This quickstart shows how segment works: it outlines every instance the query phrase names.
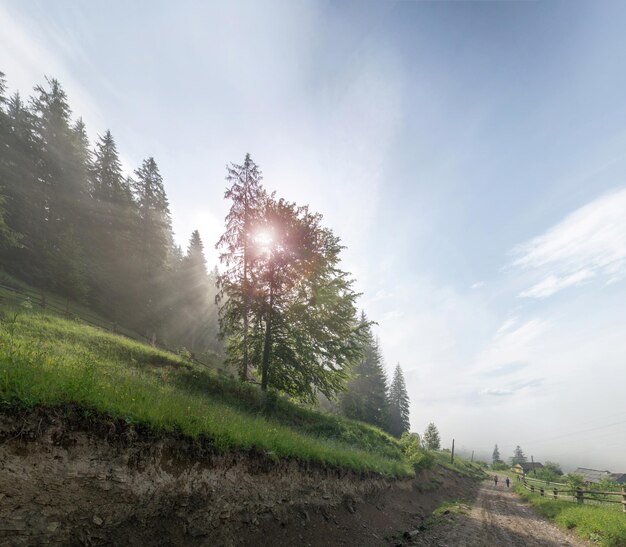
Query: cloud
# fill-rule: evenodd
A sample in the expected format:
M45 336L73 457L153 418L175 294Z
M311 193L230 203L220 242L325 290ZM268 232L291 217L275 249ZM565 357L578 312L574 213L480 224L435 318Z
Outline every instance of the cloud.
M488 377L493 377L502 376L514 373L519 371L529 366L529 364L524 362L512 362L495 366L487 370L482 371L479 376Z
M481 288L485 286L485 282L481 281L479 281L471 285L471 289L476 289Z
M544 299L566 288L577 286L595 279L602 279L608 284L622 279L626 274L626 188L602 196L575 211L543 234L517 246L511 253L513 257L512 266L535 273L540 280L521 292L519 297Z

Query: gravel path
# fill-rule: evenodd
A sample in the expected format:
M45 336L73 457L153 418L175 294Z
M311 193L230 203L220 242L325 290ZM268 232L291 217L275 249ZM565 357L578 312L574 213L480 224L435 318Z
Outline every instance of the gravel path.
M567 534L539 516L517 495L500 482L496 488L491 481L485 481L481 486L473 505L467 514L452 514L450 519L419 536L417 544L422 545L441 547L470 546L515 546L524 547L547 546L551 547L562 546L584 547L590 544Z

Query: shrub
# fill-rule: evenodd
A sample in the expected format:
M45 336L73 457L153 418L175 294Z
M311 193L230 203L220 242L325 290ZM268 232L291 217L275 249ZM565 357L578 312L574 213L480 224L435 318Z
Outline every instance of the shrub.
M503 462L496 462L491 465L491 469L495 471L506 471L510 469L509 465Z

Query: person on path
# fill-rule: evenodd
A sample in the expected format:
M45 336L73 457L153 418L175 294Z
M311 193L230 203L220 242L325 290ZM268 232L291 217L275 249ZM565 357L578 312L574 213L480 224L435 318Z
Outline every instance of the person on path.
M510 484L510 480L508 476L507 476L505 480L507 488L509 488Z
M494 475L494 483L497 488L498 480L498 476L496 475Z

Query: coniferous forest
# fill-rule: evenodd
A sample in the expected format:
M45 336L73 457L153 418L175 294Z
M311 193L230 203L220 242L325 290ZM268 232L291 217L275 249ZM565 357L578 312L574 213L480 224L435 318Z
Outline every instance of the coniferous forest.
M409 400L399 364L389 384L379 344L372 331L372 322L359 309L351 275L341 269L341 241L322 221L322 216L265 190L261 171L249 155L227 167L225 199L230 203L223 234L203 234L212 240L204 243L196 229L184 250L175 244L165 183L154 158L148 157L131 173L124 173L113 134L108 130L91 143L82 119L72 113L68 98L58 80L48 79L28 98L8 93L4 74L0 73L0 268L31 285L85 305L151 341L199 355L206 351L220 353L242 381L258 383L261 389L313 404L324 399L335 412L381 427L398 437L409 428ZM220 255L220 267L207 266L203 245L216 242Z

